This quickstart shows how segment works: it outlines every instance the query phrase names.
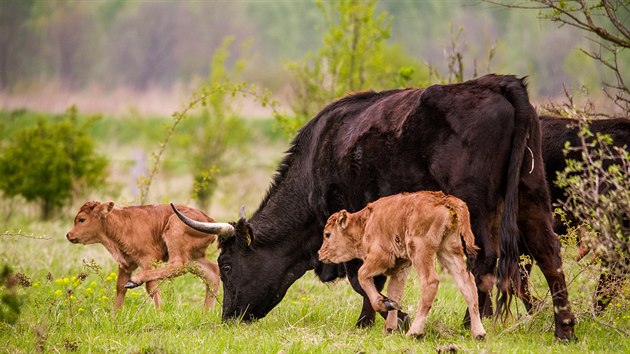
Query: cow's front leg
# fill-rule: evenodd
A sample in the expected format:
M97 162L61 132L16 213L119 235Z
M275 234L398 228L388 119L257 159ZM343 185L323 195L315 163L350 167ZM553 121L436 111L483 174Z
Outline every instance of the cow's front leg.
M118 273L116 287L116 295L115 308L117 309L121 307L124 301L124 299L127 289L125 285L128 281L130 279L132 270L127 270L120 266L118 268Z

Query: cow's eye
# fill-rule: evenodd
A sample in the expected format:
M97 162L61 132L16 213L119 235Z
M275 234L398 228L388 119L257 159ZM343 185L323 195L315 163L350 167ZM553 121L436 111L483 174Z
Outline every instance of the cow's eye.
M78 222L81 223L85 222L86 219L84 218L79 218Z
M231 266L229 265L224 265L223 264L222 269L225 273L227 273L231 270Z
M326 239L330 238L331 234L330 232L326 232L325 234L325 238L328 238Z

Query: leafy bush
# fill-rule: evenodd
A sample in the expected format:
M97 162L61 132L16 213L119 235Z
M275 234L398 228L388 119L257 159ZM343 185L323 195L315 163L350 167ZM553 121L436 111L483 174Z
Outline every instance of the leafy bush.
M0 160L0 188L8 198L21 194L26 200L40 203L43 219L49 218L55 210L69 202L73 196L83 191L88 187L97 186L103 183L105 179L104 172L108 163L106 159L96 153L94 140L85 134L85 130L92 120L88 119L82 124L78 123L76 107L67 109L64 119L53 123L41 120L33 127L25 128L17 132L1 151Z
M582 242L597 255L602 266L603 278L607 284L600 284L597 290L597 306L601 308L608 302L612 288L620 286L620 282L630 273L630 177L630 153L621 147L613 146L610 136L598 133L594 134L590 131L587 121L583 118L578 121L580 142L579 146L572 146L567 142L565 146L565 156L572 152L577 152L581 158L567 158L567 167L557 177L556 184L567 192L567 199L563 206L564 212L572 217L567 220L579 220L579 225L568 225L582 234Z

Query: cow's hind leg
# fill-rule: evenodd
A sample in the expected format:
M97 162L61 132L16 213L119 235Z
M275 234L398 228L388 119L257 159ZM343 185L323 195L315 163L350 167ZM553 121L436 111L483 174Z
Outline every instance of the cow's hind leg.
M477 289L474 277L467 269L463 257L464 257L461 242L458 235L454 234L451 240L446 240L443 248L438 254L440 262L450 272L454 279L467 304L469 313L471 320L471 331L474 338L479 339L484 339L486 334L480 316L478 304Z
M519 217L519 228L521 229L527 248L539 266L549 286L552 297L554 307L555 329L555 338L562 340L575 340L574 331L575 318L572 312L570 304L568 300L568 294L564 276L562 260L560 256L560 241L552 231L550 223L546 223L543 211L535 207L521 207L521 214Z
M435 254L426 250L426 248L418 248L417 254L412 255L412 262L420 279L421 287L421 297L418 303L415 318L406 334L409 337L415 337L420 338L424 336L424 329L426 320L438 290L439 282L439 278L434 265Z

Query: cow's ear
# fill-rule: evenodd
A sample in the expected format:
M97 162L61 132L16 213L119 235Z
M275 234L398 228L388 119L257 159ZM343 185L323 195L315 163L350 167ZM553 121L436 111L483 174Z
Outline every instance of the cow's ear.
M347 227L348 223L348 218L347 211L344 209L339 212L338 223L342 229L345 229Z
M114 202L110 201L111 202L103 203L99 206L100 211L100 215L103 217L107 216L110 213L114 206Z

